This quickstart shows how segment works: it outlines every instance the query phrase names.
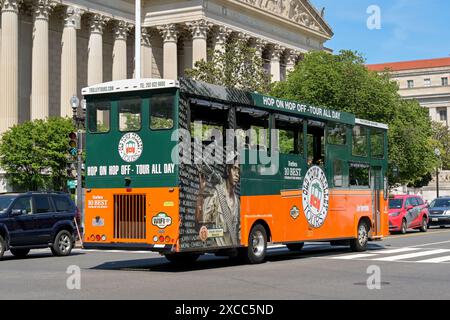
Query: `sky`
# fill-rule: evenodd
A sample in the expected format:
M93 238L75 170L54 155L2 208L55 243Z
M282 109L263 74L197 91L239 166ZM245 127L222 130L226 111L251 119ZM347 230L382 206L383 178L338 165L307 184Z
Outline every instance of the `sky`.
M355 50L363 54L369 64L377 63L424 59L450 57L450 0L310 0L319 10L325 6L325 19L334 31L333 39L325 43L326 47L333 49L335 53L343 49ZM375 8L370 6L376 6L380 12L379 17L373 14ZM368 29L368 19L371 23L370 26L376 28ZM370 13L366 13L370 7ZM379 30L377 24L379 20Z

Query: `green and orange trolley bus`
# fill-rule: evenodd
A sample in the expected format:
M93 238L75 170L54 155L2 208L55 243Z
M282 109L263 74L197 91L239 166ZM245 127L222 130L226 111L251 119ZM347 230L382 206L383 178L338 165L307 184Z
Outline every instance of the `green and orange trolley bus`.
M387 196L387 130L386 125L356 118L352 114L191 80L140 79L111 82L82 89L87 104L85 228L84 245L89 249L147 250L160 252L171 261L195 261L201 254L210 253L242 257L249 263L264 262L268 243L284 244L291 250L301 250L305 242L329 242L349 245L355 251L365 251L369 241L379 240L389 234Z

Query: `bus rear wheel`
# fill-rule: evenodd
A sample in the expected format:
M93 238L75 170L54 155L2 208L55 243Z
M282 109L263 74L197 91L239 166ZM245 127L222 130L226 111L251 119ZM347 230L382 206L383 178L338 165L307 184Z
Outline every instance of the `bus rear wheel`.
M169 261L174 264L181 265L190 265L196 262L200 256L200 254L190 253L172 253L170 254L165 254L165 258Z
M259 264L264 262L266 256L267 248L267 233L265 228L260 224L256 224L251 230L248 241L249 244L247 248L243 248L241 252L242 257L245 262L251 264Z
M368 243L369 239L369 234L370 228L366 221L362 221L359 223L358 230L358 235L356 239L351 239L350 244L352 251L357 252L363 252L367 250Z

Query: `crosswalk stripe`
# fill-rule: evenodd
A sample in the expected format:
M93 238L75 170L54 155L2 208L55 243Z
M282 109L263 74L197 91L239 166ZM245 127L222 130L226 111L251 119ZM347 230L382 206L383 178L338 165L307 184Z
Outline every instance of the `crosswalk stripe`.
M450 256L445 256L443 257L435 258L426 260L418 261L416 262L421 263L435 263L450 262Z
M339 257L334 257L331 259L342 260L348 260L357 259L373 257L377 256L377 254L352 254L354 255L350 255Z
M436 250L429 251L423 252L422 252L399 255L389 257L381 258L374 259L374 260L381 261L395 261L408 259L420 257L424 256L433 255L450 252L450 250L440 249Z
M420 250L422 249L416 248L401 248L397 249L387 250L376 251L377 253L386 254L393 254L407 252Z

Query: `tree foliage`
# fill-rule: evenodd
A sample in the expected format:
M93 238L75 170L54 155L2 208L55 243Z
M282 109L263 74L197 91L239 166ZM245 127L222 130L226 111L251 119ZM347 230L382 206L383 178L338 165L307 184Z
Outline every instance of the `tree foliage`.
M36 120L31 122L27 122L13 127L2 135L0 142L0 166L6 171L6 175L9 182L17 191L54 190L63 190L65 185L67 173L68 137L69 133L73 131L74 127L70 119L54 118L46 120Z
M450 170L450 128L449 128L441 123L437 122L433 122L433 135L434 139L438 142L438 147L441 152L440 158L443 171L444 170Z
M385 123L390 126L389 135L389 159L391 165L396 165L399 169L399 177L390 177L391 184L402 183L410 183L415 184L432 171L436 164L436 158L433 151L437 143L433 138L431 122L427 110L421 107L416 100L402 100L398 92L398 84L391 80L388 72L380 74L368 70L365 65L365 60L359 53L350 51L342 51L337 55L333 55L323 52L314 52L306 54L304 60L299 63L294 71L289 74L287 81L278 83L271 92L275 97L296 100L306 103L327 107L331 109L353 113L360 118Z
M196 62L194 69L186 70L186 75L196 80L232 88L237 88L249 91L255 91L265 93L270 92L270 77L263 68L263 59L257 55L255 49L250 47L242 41L236 40L226 44L225 49L225 53L218 51L210 51L208 61L203 60Z

